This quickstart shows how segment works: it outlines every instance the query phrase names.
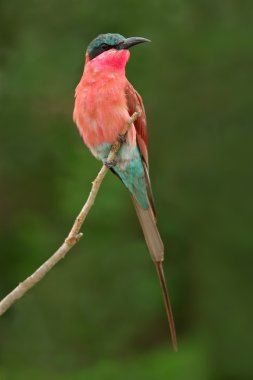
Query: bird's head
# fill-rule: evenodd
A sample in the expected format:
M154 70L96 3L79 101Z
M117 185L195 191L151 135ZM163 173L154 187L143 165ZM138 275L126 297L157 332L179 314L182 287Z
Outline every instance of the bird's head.
M101 34L89 43L87 50L87 57L89 61L99 58L105 61L114 55L114 59L119 59L125 57L126 61L129 57L129 53L123 53L123 51L127 51L131 47L138 44L151 41L147 39L140 37L134 37L126 38L119 34L110 33L106 34Z
M107 51L112 49L119 50L123 50L128 49L133 46L142 43L147 42L151 42L148 39L140 37L134 37L126 38L123 36L119 34L107 33L109 34L104 34L100 35L93 40L92 40L87 49L90 60L91 60Z

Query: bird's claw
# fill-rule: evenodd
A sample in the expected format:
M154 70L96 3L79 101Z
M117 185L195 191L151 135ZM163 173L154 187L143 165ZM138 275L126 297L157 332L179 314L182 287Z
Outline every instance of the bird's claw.
M138 105L136 105L136 112L140 115L137 117L140 117L142 113L142 110L140 106Z
M120 144L124 144L126 141L126 134L119 134L118 137L118 141Z
M107 158L104 162L104 165L109 169L113 168L115 165L116 167L117 161L115 160L108 161Z

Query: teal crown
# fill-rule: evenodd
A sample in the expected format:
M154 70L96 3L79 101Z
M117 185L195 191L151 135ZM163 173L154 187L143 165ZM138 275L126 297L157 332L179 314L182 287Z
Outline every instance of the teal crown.
M108 33L106 34L102 34L98 36L94 39L91 42L88 46L88 53L90 53L98 48L103 44L110 46L114 47L113 46L117 45L125 40L125 37L119 34Z

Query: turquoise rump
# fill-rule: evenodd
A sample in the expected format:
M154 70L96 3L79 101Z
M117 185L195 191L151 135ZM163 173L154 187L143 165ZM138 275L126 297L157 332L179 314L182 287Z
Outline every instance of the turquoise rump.
M123 144L123 145L118 153L115 166L112 169L120 178L124 184L135 198L143 209L148 209L149 205L146 188L146 183L145 174L141 157L139 150L137 146L133 147ZM96 156L105 163L111 148L111 144L104 143L98 146L93 147L93 151L96 151Z

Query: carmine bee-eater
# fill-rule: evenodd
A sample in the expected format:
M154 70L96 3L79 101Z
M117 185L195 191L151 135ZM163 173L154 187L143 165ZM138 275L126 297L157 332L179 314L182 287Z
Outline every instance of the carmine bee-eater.
M122 181L131 194L133 201L144 235L146 242L160 279L169 324L173 347L176 352L177 343L172 311L168 294L163 269L164 247L156 225L156 217L149 176L146 118L142 98L128 81L125 75L125 68L130 56L129 48L140 43L151 42L147 39L138 37L125 38L121 35L108 33L100 35L91 42L87 49L84 71L75 93L75 104L73 118L85 143L95 157L108 166ZM131 115L137 110L141 110L141 115L131 126L114 162L108 162L107 160L111 147L120 137Z

